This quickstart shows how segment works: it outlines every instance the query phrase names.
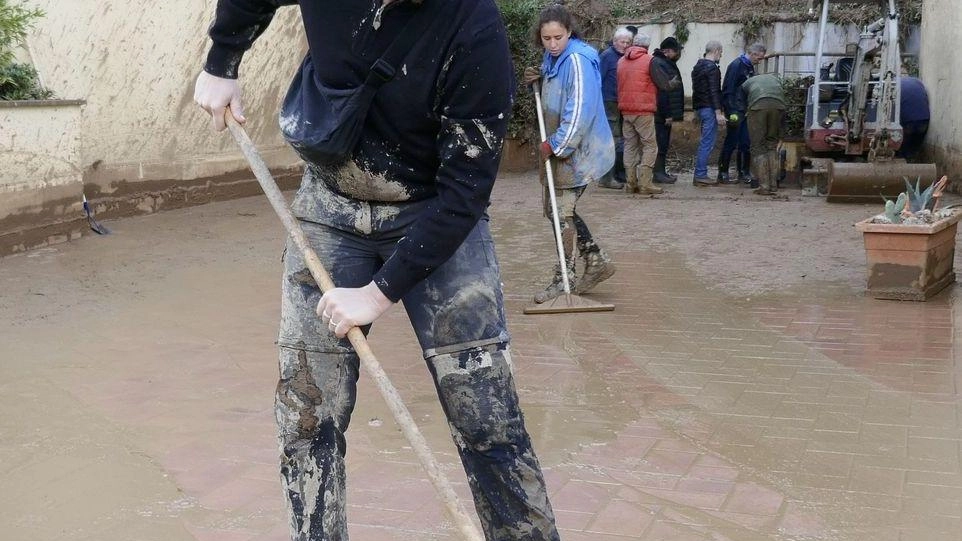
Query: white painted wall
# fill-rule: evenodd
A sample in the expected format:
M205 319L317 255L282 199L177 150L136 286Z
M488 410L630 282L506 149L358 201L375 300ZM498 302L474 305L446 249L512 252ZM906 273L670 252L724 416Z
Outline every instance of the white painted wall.
M927 153L939 166L940 174L948 175L954 187L958 190L962 176L962 142L959 127L962 123L962 57L955 46L962 37L962 12L959 8L958 0L925 0L923 6L922 35L920 63L921 78L928 90L932 115L926 141Z

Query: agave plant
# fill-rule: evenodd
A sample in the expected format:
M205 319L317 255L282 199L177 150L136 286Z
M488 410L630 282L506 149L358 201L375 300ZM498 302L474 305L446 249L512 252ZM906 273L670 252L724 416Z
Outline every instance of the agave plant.
M885 199L885 209L883 214L877 216L875 223L908 224L920 224L931 223L952 214L949 209L937 212L942 193L948 181L948 177L944 176L924 190L920 189L921 179L917 179L914 186L906 177L906 191L900 194L896 200Z
M908 197L906 193L900 193L896 201L888 200L885 201L885 205L884 216L888 219L890 223L897 224L902 222L902 214L905 209Z
M915 214L924 210L934 211L947 181L947 176L943 176L940 180L932 184L923 191L920 191L920 177L918 177L914 187L907 178L903 177L905 181L907 189L905 193L908 195L908 212Z

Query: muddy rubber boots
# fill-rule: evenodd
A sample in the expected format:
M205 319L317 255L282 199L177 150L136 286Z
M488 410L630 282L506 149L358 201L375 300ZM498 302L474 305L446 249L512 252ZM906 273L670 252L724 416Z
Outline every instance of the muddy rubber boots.
M540 304L555 298L565 293L562 278L560 265L556 263L553 277L550 283L546 286L544 290L540 291L535 294L533 299L535 303ZM567 271L569 287L573 289L575 282L575 277L574 262L573 258L569 260Z
M642 165L638 167L638 189L633 193L638 193L644 195L654 195L663 193L663 189L653 185L653 168Z
M608 255L602 250L599 249L583 255L584 263L584 267L581 276L573 290L574 294L582 294L589 291L603 281L611 277L615 272L616 268Z
M776 176L779 165L779 157L777 151L769 151L755 156L753 161L754 177L760 185L753 192L759 195L776 195L777 191Z

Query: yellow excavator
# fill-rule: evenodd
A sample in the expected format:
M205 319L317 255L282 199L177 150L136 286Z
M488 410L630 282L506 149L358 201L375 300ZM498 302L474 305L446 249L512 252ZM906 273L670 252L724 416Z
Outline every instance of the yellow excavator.
M803 160L804 173L827 179L827 200L834 202L878 202L881 196L894 198L905 189L905 178L914 185L918 179L923 187L935 182L937 173L935 164L913 164L894 156L902 142L902 129L899 122L901 57L898 39L898 14L894 0L833 0L837 3L862 4L879 3L883 16L864 28L857 43L846 46L846 56L823 68L824 48L830 0L822 0L815 78L808 92L805 119L805 142L814 157Z

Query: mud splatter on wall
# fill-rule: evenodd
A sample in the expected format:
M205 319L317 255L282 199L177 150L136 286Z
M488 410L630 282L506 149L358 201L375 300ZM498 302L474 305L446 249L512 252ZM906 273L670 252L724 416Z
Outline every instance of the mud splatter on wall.
M193 83L202 65L209 42L205 34L214 12L215 1L172 0L159 9L156 3L139 0L121 3L106 3L83 0L72 2L36 0L29 2L47 13L28 38L38 67L46 82L60 97L87 100L81 123L80 169L86 169L85 182L95 184L100 193L111 194L122 180L130 184L160 180L194 179L227 173L245 166L228 135L212 133L205 115L192 103ZM281 9L268 31L246 56L240 72L250 133L274 166L288 166L298 161L287 149L277 130L277 108L292 74L305 50L297 7ZM88 167L97 161L97 169Z

